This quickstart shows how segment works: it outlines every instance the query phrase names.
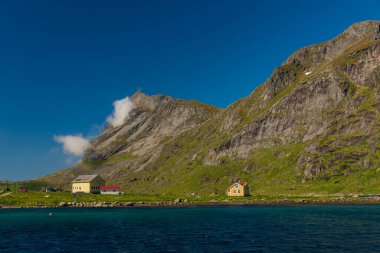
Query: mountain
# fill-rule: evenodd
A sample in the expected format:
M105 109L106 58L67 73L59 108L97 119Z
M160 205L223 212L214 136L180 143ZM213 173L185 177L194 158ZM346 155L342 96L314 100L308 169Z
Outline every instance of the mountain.
M380 21L366 21L352 25L339 36L327 42L302 48L294 53L272 73L268 80L250 94L225 109L221 109L195 101L181 100L162 95L151 96L138 92L130 98L135 106L125 124L116 128L107 125L102 134L92 142L81 163L71 168L41 178L36 181L67 187L72 179L78 174L97 173L106 178L110 184L121 184L125 192L169 194L223 194L230 177L237 176L249 182L257 194L327 193L343 192L347 193L380 191L380 73Z

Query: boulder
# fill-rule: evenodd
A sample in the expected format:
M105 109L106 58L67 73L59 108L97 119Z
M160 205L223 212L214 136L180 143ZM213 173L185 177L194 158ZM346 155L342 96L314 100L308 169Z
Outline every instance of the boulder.
M60 202L59 205L61 207L67 206L68 205L67 202Z

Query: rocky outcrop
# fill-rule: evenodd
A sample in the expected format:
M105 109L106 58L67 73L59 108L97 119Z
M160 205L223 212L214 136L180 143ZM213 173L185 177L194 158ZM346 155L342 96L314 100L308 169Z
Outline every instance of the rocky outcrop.
M86 154L82 163L67 170L59 172L42 179L51 182L59 182L63 185L79 174L96 172L111 181L122 185L132 192L149 192L170 193L184 189L191 192L223 192L229 177L240 173L247 176L256 175L264 181L267 179L259 172L271 161L261 160L256 154L264 149L283 148L298 146L297 152L277 150L269 159L278 159L290 166L294 175L291 182L315 180L327 180L332 177L344 177L363 169L370 169L380 165L379 159L380 155L380 101L380 21L366 21L351 26L340 35L330 41L300 49L289 57L281 66L274 70L268 80L249 95L223 110L194 101L185 101L162 95L151 96L138 92L131 97L134 107L125 123L119 127L107 126L102 134L91 143L91 148ZM197 185L197 189L192 189L193 185Z
M205 163L211 165L218 161L220 157L226 156L238 159L247 159L252 149L259 147L264 147L295 142L307 141L325 133L328 126L328 122L325 117L333 118L331 115L323 117L323 112L330 109L335 109L341 101L347 98L348 94L348 84L342 84L339 78L327 74L326 76L318 78L318 80L311 79L301 84L295 89L291 95L285 97L275 105L264 115L256 119L215 150L211 150L209 156L205 158Z
M150 96L139 91L130 98L134 106L127 119L124 124L118 127L106 126L102 134L91 143L91 147L86 152L82 162L69 169L55 173L46 177L42 178L42 180L64 188L68 188L68 183L79 174L89 174L96 173L119 184L124 184L128 182L133 185L141 181L146 182L150 180L148 176L141 178L137 177L129 178L129 175L143 170L147 164L154 164L164 150L165 145L177 136L186 132L200 125L220 112L218 108L195 101L188 101L177 99L163 95L158 95Z
M264 109L258 116L244 126L218 147L209 149L203 163L207 165L218 165L226 157L235 160L241 160L248 159L256 148L269 147L293 143L307 143L308 147L300 158L296 167L297 171L305 171L304 176L308 178L319 175L325 170L336 165L333 161L321 164L317 161L326 150L316 150L312 148L321 139L334 135L344 134L353 137L346 140L345 145L355 145L355 136L361 135L372 136L378 128L376 121L378 114L374 101L379 97L378 90L380 86L380 50L379 32L380 22L369 21L353 25L341 35L329 42L300 49L286 60L282 66L275 70L267 82L263 84L263 96L252 93L260 103L252 103L252 107L257 111ZM348 155L352 163L360 162L366 153ZM342 155L331 160L337 161L349 158ZM245 108L249 106L241 102ZM364 104L369 106L364 109Z
M164 142L183 132L195 127L212 117L219 112L218 108L192 101L187 101L175 99L164 95L149 96L139 91L130 98L135 107L130 113L128 121L123 125L117 128L107 127L105 131L92 143L92 147L86 154L84 159L107 159L108 157L122 153L127 153L136 156L142 156L160 151L159 145Z

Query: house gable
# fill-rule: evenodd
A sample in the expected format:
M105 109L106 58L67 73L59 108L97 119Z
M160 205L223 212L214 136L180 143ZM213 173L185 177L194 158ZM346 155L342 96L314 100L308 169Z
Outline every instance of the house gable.
M244 186L237 182L233 183L229 188L239 188Z
M100 191L100 186L102 186L105 184L105 180L103 179L98 175L81 175L72 181L72 191L73 193L77 192L92 193L99 193Z
M249 194L249 188L247 184L247 183L240 184L239 182L235 182L227 188L227 195L230 196L248 196Z

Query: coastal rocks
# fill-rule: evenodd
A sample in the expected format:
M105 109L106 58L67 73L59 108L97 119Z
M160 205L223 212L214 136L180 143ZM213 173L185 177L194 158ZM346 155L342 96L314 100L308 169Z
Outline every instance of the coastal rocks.
M184 203L188 203L188 199L178 198L176 199L175 199L174 203L177 204Z
M73 207L75 208L80 207L78 208L85 207L98 207L96 208L103 207L125 207L139 205L143 205L147 204L144 202L140 202L136 203L132 202L117 202L119 201L113 202L108 202L102 201L100 202L60 202L57 207Z

